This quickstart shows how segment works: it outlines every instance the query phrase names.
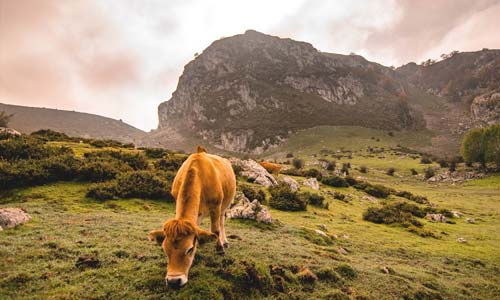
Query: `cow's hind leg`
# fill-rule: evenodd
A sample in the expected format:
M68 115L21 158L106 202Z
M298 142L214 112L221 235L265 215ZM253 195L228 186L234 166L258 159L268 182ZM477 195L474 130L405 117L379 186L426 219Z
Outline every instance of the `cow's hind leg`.
M214 209L210 211L211 225L211 232L212 232L218 236L216 247L217 252L222 254L224 253L223 242L221 231L221 222L220 224L221 214L220 209Z
M221 214L220 218L221 234L221 238L224 248L228 248L229 246L227 239L226 233L225 230L225 218L226 220L225 214Z

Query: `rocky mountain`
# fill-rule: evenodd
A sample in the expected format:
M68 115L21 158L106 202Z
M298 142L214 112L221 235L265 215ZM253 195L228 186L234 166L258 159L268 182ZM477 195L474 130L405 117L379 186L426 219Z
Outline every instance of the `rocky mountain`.
M186 66L172 98L159 106L159 132L172 130L205 139L218 148L231 151L248 151L259 153L287 138L292 131L322 125L357 125L388 130L421 129L426 126L421 113L410 106L405 96L404 85L399 80L396 72L388 68L366 60L362 56L322 53L307 43L267 35L250 30L242 34L216 41Z
M412 63L394 69L369 61L358 55L344 55L320 52L308 43L271 36L250 30L242 34L217 40L186 65L171 99L161 104L158 109L159 127L153 134L156 143L160 144L169 137L189 137L204 140L218 148L230 151L260 153L279 144L294 132L303 129L323 125L355 125L384 130L418 130L427 129L433 134L432 145L424 150L447 149L456 153L462 134L472 127L500 122L500 50L484 50L476 52L451 53L438 62L429 62L419 65Z
M13 115L8 125L23 133L27 134L40 129L51 129L56 131L63 132L71 136L89 138L112 139L124 142L136 142L143 138L146 133L138 129L119 120L86 113L53 109L20 106L4 104L0 103L0 110Z

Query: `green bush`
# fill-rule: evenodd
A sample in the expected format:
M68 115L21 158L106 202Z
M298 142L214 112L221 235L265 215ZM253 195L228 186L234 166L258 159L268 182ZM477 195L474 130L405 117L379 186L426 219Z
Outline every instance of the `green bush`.
M349 185L347 181L343 178L338 176L331 176L329 177L323 178L322 181L323 184L328 185L334 187L348 187Z
M78 171L78 175L81 180L95 182L100 182L108 180L115 179L119 174L133 170L130 166L121 161L115 159L101 160L95 160L87 160L83 163Z
M161 148L145 148L144 151L145 155L149 158L161 158L168 154L169 152L168 150Z
M170 184L160 178L150 171L132 171L119 175L117 179L117 192L120 197L127 198L141 198L158 199L163 198L171 200L172 198L170 191Z
M258 189L251 186L247 184L242 184L238 187L244 195L251 201L252 201L256 199L261 203L265 203L266 199L266 195L264 191L262 189Z
M382 185L368 185L364 190L366 193L372 196L379 198L387 198L391 193L391 189L386 187Z
M302 192L304 193L300 193L299 196L300 197L306 200L309 204L322 207L324 206L324 200L325 200L324 196L320 195L321 194L306 192Z
M427 204L429 203L428 199L424 196L415 195L410 192L406 191L399 191L394 194L397 196L402 197L412 201L416 202L420 204Z
M418 175L418 172L414 169L413 168L410 170L412 175Z
M185 160L187 159L187 156L168 155L170 156L163 158L155 162L154 165L155 169L159 170L168 171L177 171Z
M286 158L290 158L294 157L294 154L292 153L287 153L286 156Z
M430 158L428 157L424 157L426 156L422 157L420 163L423 164L431 164L432 162Z
M360 172L363 173L367 173L368 171L367 167L365 166L360 166Z
M424 174L425 179L428 179L435 176L435 172L434 168L430 167L425 169L425 176Z
M294 158L292 162L292 165L297 169L302 169L304 166L304 162L303 160L298 158Z
M149 165L147 160L145 156L139 153L130 153L121 151L107 150L105 151L96 151L85 153L84 156L87 159L105 160L106 161L114 160L118 160L125 163L135 170L142 170L147 169Z
M427 212L416 205L403 202L398 202L394 203L388 204L380 208L371 207L366 210L363 215L363 219L374 223L381 224L395 224L393 223L401 224L407 227L411 225L418 227L423 227L422 223L413 217L415 216L421 218L425 216Z
M387 170L387 175L392 176L393 176L395 172L395 168L392 168L392 167Z
M354 177L350 176L347 176L344 178L347 183L351 186L353 186L357 184L358 182Z
M341 264L335 269L338 274L340 274L343 278L348 279L354 279L357 277L357 273L355 269L351 266L345 263L344 263L342 264Z
M12 138L0 141L0 159L11 161L19 160L24 159L40 159L48 157L53 153L52 149L48 147L41 141L33 138L22 136L17 136Z
M280 210L289 211L302 211L306 210L307 206L307 198L299 196L298 192L293 192L287 184L283 183L278 184L270 187L269 192L271 193L271 197L269 201L269 205L273 208Z
M318 169L312 168L303 172L304 177L313 177L320 181L321 181L322 177L322 176L321 172Z
M73 142L77 140L79 140L79 138L74 138L70 137L64 133L63 133L48 129L42 129L31 133L30 136L39 139L43 141L64 141Z

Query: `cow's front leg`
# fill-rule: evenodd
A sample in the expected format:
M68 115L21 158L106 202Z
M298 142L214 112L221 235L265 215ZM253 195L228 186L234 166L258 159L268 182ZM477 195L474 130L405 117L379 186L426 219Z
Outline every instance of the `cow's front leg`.
M218 253L222 254L224 253L223 242L223 238L221 232L221 225L220 221L221 215L220 209L214 209L210 211L211 225L211 231L218 236L217 242L216 245L216 249Z

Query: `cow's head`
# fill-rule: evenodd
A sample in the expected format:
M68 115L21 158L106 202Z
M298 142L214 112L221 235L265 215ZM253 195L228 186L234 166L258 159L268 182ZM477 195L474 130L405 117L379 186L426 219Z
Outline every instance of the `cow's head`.
M194 258L197 247L200 241L214 240L218 237L216 235L200 228L190 221L177 219L168 220L164 225L163 230L155 231L151 232L149 236L151 240L162 241L162 248L168 258L166 281L167 285L174 287L180 287L186 284L188 280L188 274Z

